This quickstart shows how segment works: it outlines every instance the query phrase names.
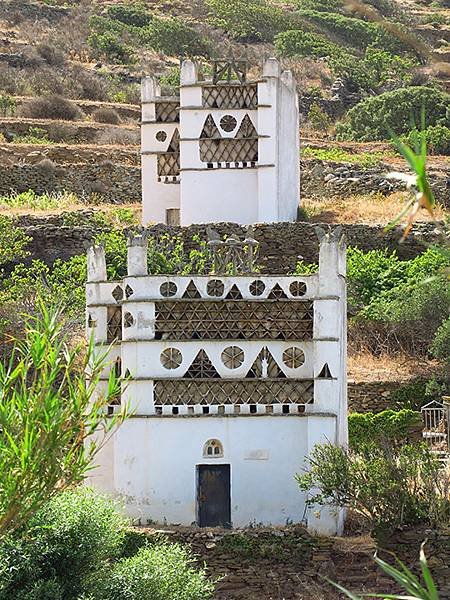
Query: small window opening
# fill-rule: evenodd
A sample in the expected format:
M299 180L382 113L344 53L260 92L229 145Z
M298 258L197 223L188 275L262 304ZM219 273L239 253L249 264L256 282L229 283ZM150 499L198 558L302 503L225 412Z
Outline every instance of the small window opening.
M282 413L285 414L289 414L290 410L290 409L289 405L286 405L286 404L282 406Z
M203 456L209 458L217 458L223 456L223 447L220 441L216 439L209 439L205 444L203 448Z
M251 404L250 407L250 413L255 414L257 412L257 408L256 404Z
M209 406L203 406L202 408L203 414L209 414Z
M172 414L174 415L178 415L179 413L179 407L175 406L173 407L172 408Z

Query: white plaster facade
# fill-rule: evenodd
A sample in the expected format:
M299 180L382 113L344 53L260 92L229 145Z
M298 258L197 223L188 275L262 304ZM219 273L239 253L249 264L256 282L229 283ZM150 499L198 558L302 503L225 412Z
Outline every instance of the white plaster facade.
M261 80L255 81L214 83L200 80L196 64L188 60L182 62L180 98L163 97L155 80L148 77L142 80L142 129L143 226L153 222L189 224L227 221L245 224L296 220L300 194L299 149L299 114L296 87L290 71L282 72L278 60L270 59L263 65Z
M104 252L99 246L88 250L87 335L92 336L101 352L114 336L121 338L110 349L111 366L120 357L122 372L130 377L120 400L133 412L109 440L98 459L98 467L91 476L90 484L124 497L128 514L144 524L150 521L173 524L201 523L207 502L200 492L199 477L216 465L228 471L229 521L234 527L258 523L278 525L305 521L310 530L325 534L341 533L343 513L327 508L305 509L305 499L294 479L314 445L327 442L343 445L347 444L345 247L329 233L321 240L319 273L304 277L238 276L147 276L145 237L136 238L129 243L128 274L121 282L107 282ZM221 446L218 455L203 455L209 439ZM119 315L119 334L114 314Z

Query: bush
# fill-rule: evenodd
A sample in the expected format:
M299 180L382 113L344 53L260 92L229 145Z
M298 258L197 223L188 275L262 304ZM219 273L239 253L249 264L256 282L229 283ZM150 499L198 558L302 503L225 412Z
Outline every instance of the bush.
M403 46L398 38L389 33L383 26L356 18L347 16L337 13L301 9L298 14L308 22L313 24L318 27L320 31L337 36L344 44L363 49L373 43L381 47L386 50L397 51Z
M229 0L225 2L221 0L205 0L211 12L210 20L213 25L222 29L235 39L239 41L249 43L272 42L275 35L283 31L294 28L297 20L287 13L279 6L269 0Z
M2 275L1 266L9 262L18 260L28 255L26 248L31 239L30 237L25 234L23 230L15 225L13 219L4 215L0 215L0 237L1 241L0 248L0 275Z
M425 111L428 126L439 124L445 120L448 101L448 95L436 89L428 87L413 87L403 88L365 99L350 110L347 114L345 122L338 124L336 130L338 139L343 139L361 141L390 139L392 132L399 135L408 133L412 128L410 123L420 123L421 113Z
M63 52L54 46L46 43L41 43L36 46L36 50L39 56L44 59L47 64L51 66L55 66L60 67L64 65L65 61L65 57Z
M316 102L313 102L307 116L308 121L314 129L319 130L325 131L329 128L331 124L331 120L329 116L322 109Z
M188 24L183 20L177 17L169 16L170 17L160 18L154 17L150 25L139 30L138 36L140 41L152 49L170 56L208 56L209 50L207 42Z
M442 359L449 363L450 363L450 318L447 318L438 328L435 332L434 338L430 348L432 355L437 358Z
M348 415L349 438L349 443L352 450L357 450L367 444L378 444L389 443L393 445L399 444L414 438L418 428L421 428L422 421L420 412L407 409L402 409L398 411L388 410L377 413L368 412L366 413L352 413Z
M120 117L116 110L112 108L108 107L102 107L95 110L92 114L92 120L100 123L119 124L121 121Z
M48 119L72 121L80 119L82 115L81 110L72 102L58 95L49 95L31 100L21 108L21 116L26 118L43 119Z
M63 600L76 599L83 590L84 580L87 574L101 568L106 569L106 562L119 557L121 553L126 531L127 522L117 510L116 504L110 499L84 487L80 487L75 490L65 492L53 498L31 521L27 529L3 541L0 545L0 600L14 598L59 598ZM45 591L54 594L38 596Z
M128 600L206 600L212 597L214 588L212 583L208 581L204 570L195 570L194 565L194 560L190 553L179 544L161 544L142 548L133 557L122 559L109 570L98 573L92 580L92 600L119 600L124 598L124 590Z
M295 56L304 57L314 57L318 58L334 56L339 56L344 52L340 46L331 42L323 35L316 33L299 30L289 30L278 34L275 38L274 42L278 55L284 57L291 57Z
M132 62L134 54L133 49L121 42L120 37L118 34L111 32L100 33L92 32L87 41L89 46L94 50L96 55L105 56L117 62L126 64Z
M427 145L427 152L430 154L450 155L450 128L443 125L437 125L426 128L424 132L414 129L402 140L411 147L414 148L420 145L423 134L425 134L425 137Z
M422 445L407 445L394 449L388 446L366 445L357 452L353 451L346 452L344 448L327 444L315 446L307 461L307 472L296 476L300 489L309 493L308 505L328 505L352 509L365 518L376 535L381 535L402 526L424 525L433 527L449 521L450 516L449 483L448 476L440 469L439 462L428 448Z
M146 8L145 3L139 2L140 3L122 4L116 4L108 7L107 13L109 17L127 25L135 27L143 27L149 24L151 20L151 17Z

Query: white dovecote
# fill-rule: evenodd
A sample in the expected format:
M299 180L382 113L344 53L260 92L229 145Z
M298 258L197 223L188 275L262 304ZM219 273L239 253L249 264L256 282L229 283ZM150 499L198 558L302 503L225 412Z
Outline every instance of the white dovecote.
M155 82L149 84L148 77L143 80L142 166L143 170L143 225L153 222L175 223L178 217L180 225L225 221L247 224L262 222L295 221L299 202L299 137L298 102L295 84L289 71L282 71L277 60L273 58L265 61L260 80L248 80L245 66L238 62L225 63L214 62L213 80L203 80L195 63L189 60L183 62L180 75L178 169L176 178L164 177L162 163L172 173L163 158L154 158L155 154L168 152L167 141L155 144L154 139L158 131L156 110L159 104L174 101L160 96Z
M252 262L244 255L235 254L245 273L231 276L227 268L210 275L147 275L146 234L142 231L128 241L128 273L121 281L111 282L92 269L87 289L88 335L94 331L97 348L104 350L110 343L110 369L120 360L122 373L127 379L120 399L132 413L111 438L99 459L101 477L94 472L90 483L124 497L127 513L145 524L149 520L160 522L207 525L215 524L244 526L250 523L280 524L305 521L311 531L329 534L341 533L343 513L324 507L305 508L306 497L293 479L316 443L347 445L345 244L338 231L333 234L321 231L319 272L306 276L275 276L249 272ZM213 524L205 507L207 473L220 473L224 494L221 512ZM104 264L98 249L89 251L99 264ZM251 237L244 242L234 241L246 249Z

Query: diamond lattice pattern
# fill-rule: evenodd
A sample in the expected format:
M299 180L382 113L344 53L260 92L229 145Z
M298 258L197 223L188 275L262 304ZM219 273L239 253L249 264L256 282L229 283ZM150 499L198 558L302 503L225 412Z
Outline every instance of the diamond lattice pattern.
M219 85L203 87L202 92L202 99L203 107L226 109L256 109L258 102L257 85L253 84L243 85Z
M313 380L284 379L273 380L269 379L261 380L211 380L180 379L176 380L154 380L154 397L156 406L167 405L219 405L242 404L306 404L313 402L313 394L314 384Z
M179 103L170 101L165 101L161 102L157 102L155 105L155 112L156 122L164 123L168 123L179 122Z
M271 301L176 301L156 302L156 314L155 333L157 339L178 340L244 339L251 340L312 340L313 328L313 301L301 301L295 302L280 299Z

